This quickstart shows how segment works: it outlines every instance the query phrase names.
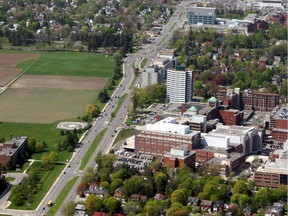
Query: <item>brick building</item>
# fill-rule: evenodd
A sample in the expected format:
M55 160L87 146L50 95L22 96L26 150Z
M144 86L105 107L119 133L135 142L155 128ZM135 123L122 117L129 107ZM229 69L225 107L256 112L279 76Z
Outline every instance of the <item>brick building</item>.
M264 112L272 111L275 107L279 105L279 102L280 98L279 94L269 93L258 92L254 92L250 90L246 90L242 92L239 91L239 88L235 88L234 90L230 89L223 90L223 89L217 91L216 95L219 100L219 104L221 104L225 106L229 109L238 109L242 110L243 108L248 109L253 109L257 111L266 111Z
M230 110L219 110L220 118L220 122L221 122L226 125L241 125L242 121L243 121L243 117L244 115L242 111L232 109Z
M271 113L270 118L270 128L272 137L277 141L284 143L288 138L288 120L287 122L288 116L288 106L286 103L286 105L281 107L277 106Z
M270 160L266 161L266 163L260 167L255 171L254 181L256 186L265 187L274 187L274 188L278 187L282 185L287 185L288 175L288 165L287 161L288 157L288 142L287 140L284 144L282 152L281 153L279 149L277 152L278 156L278 158L274 158L274 160Z
M19 138L13 138L12 140L2 143L0 143L0 164L7 166L5 165L7 165L12 168L14 168L18 162L20 156L24 157L26 149L27 149L28 139L26 136L23 136Z
M172 148L170 152L166 153L163 158L164 165L167 166L171 166L172 168L176 168L180 166L184 166L185 165L191 168L191 169L195 169L195 152L191 151L188 151L187 149L178 147L176 148Z
M160 121L153 124L147 124L143 126L136 127L135 140L135 153L149 154L157 156L163 156L173 148L178 146L184 147L189 150L193 150L199 146L201 136L200 132L191 131L189 126L185 125L179 125L175 118L168 117Z
M268 30L268 23L266 21L262 20L257 20L253 23L250 23L247 28L248 28L248 33L253 33L260 30Z

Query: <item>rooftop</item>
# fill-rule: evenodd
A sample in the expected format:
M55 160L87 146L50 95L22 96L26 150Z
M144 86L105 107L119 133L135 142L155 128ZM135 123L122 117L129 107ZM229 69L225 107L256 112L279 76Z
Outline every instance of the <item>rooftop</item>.
M13 139L4 143L0 143L0 155L8 156L12 156L17 150L27 139L27 137L25 136L23 136L19 138L11 138Z
M191 12L195 14L208 15L215 15L216 8L206 7L189 7L187 11L187 13Z

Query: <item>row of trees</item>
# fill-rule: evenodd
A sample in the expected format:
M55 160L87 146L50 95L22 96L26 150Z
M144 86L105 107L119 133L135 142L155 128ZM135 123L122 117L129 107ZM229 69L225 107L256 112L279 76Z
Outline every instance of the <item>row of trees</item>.
M112 166L115 159L115 155L103 155L99 154L94 161L97 163L97 172L92 168L88 168L84 173L81 184L78 186L77 193L81 196L88 187L88 183L97 181L100 182L100 186L108 190L110 194L101 199L93 195L88 196L86 203L87 211L90 216L95 211L104 211L112 213L121 212L132 215L142 213L145 215L159 215L163 214L170 215L177 215L181 212L185 215L191 212L196 213L201 213L200 207L195 207L187 206L187 200L189 196L197 197L202 200L210 200L214 202L220 200L225 202L229 201L234 204L231 204L228 211L234 212L237 215L242 215L243 209L247 206L251 206L254 212L281 199L286 197L287 190L286 186L275 189L262 188L256 191L254 187L253 181L246 182L242 180L233 181L232 178L225 181L219 177L219 170L215 168L203 167L196 173L187 167L181 167L176 170L168 168L164 170L159 160L154 159L150 167L146 167L142 173L124 164L116 167ZM123 199L128 200L121 210L119 201L113 197L114 191L121 186L123 187ZM147 195L148 201L137 202L129 201L132 194L136 194ZM160 193L165 196L165 200L161 201L154 201L153 198L156 193Z
M60 151L66 151L73 152L74 150L74 149L78 143L79 139L77 134L77 130L75 128L72 132L68 130L66 132L62 131L60 131L60 133L62 136L66 136L65 140L61 141L59 141L57 147L59 152Z

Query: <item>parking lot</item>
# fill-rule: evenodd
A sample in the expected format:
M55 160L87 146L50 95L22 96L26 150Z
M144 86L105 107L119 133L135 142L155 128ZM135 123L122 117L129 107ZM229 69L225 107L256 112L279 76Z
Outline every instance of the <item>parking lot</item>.
M150 166L154 156L136 154L132 152L118 151L117 150L116 155L118 155L116 165L115 163L116 167L118 164L125 164L129 165L129 167L138 169L140 171L144 169L144 167L149 166Z

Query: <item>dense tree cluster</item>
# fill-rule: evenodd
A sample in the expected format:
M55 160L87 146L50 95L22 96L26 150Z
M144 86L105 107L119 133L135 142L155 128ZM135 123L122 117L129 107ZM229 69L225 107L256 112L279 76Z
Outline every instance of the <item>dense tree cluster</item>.
M214 94L219 86L231 85L242 89L252 89L257 90L264 87L265 91L274 93L279 92L288 95L284 87L285 83L283 81L280 88L271 82L274 75L278 75L281 78L285 78L286 69L285 68L287 57L287 42L277 43L275 42L287 39L287 27L274 24L269 26L269 32L259 31L249 35L233 34L222 34L218 33L213 29L206 29L190 30L186 31L184 35L180 32L176 31L170 44L178 51L178 55L177 59L178 63L196 71L200 74L194 84L194 93L200 96L209 97ZM259 63L263 56L268 65L272 65L275 56L280 56L280 63L278 67L266 67ZM236 52L242 58L234 56Z
M104 155L98 154L95 160L97 164L97 171L90 168L85 171L82 182L78 187L77 193L81 196L88 187L89 182L99 182L100 186L108 190L109 194L102 199L94 195L89 195L86 201L87 212L90 216L95 211L100 211L109 212L113 214L120 212L130 215L142 214L145 215L159 215L163 214L170 215L188 215L190 212L195 213L203 213L199 207L191 206L187 205L188 196L197 197L201 200L210 200L214 202L218 200L225 202L230 202L228 211L233 211L238 215L243 215L242 211L247 205L251 207L254 212L281 199L285 198L287 191L287 187L282 187L275 189L262 188L256 191L253 185L253 181L246 182L242 180L233 181L232 179L224 180L219 176L219 169L218 171L208 167L204 167L196 172L194 172L189 168L184 166L174 170L169 168L163 169L159 160L155 159L149 167L145 167L144 172L140 172L124 164L119 166L113 166L115 159L115 155ZM121 186L123 187L123 197L127 202L120 208L120 202L113 197L115 190ZM140 194L148 197L147 201L132 201L129 197L133 194ZM165 200L156 201L152 198L158 193L163 194Z
M132 96L133 106L134 110L138 109L136 108L140 108L142 109L146 107L153 102L165 102L166 98L166 85L164 84L153 84L153 85L143 88L135 88Z
M68 130L65 133L64 131L60 132L62 134L60 135L66 136L66 139L63 141L59 141L58 146L58 151L74 151L74 149L76 146L79 140L77 133L77 131L76 129L72 131L72 132Z

